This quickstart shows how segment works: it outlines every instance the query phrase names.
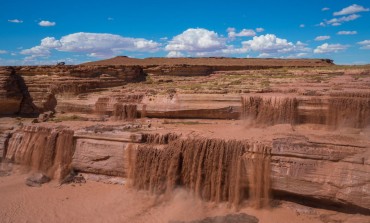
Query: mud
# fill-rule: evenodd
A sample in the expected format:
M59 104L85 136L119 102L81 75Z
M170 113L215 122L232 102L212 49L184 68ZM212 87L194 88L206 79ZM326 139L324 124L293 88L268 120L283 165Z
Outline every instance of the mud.
M196 196L206 201L222 202L225 201L237 207L246 199L250 198L252 205L258 208L268 206L270 197L270 170L268 150L269 149L259 144L250 144L246 142L233 140L229 141L214 139L181 139L170 142L167 146L160 148L153 145L148 145L140 146L135 150L128 150L127 157L131 157L129 164L131 182L131 186L138 189L148 190L156 194L168 194L179 187L184 188L192 192Z
M73 141L73 131L53 129L37 126L25 126L19 131L15 132L9 141L7 156L5 158L19 164L29 167L33 171L39 171L47 175L51 178L62 179L69 171L69 167L74 150Z
M298 119L298 102L296 98L284 97L272 97L248 96L243 96L242 99L242 111L241 115L242 119L251 120L252 124L257 125L272 125L286 123L293 124L297 123Z

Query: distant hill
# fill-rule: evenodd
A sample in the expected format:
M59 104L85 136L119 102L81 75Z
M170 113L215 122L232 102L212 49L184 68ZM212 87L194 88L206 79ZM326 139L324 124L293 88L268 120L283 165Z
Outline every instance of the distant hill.
M169 65L167 66L176 65L195 65L218 66L266 66L270 67L279 66L285 66L292 67L296 66L300 67L304 67L329 66L334 65L333 61L329 59L275 59L269 58L265 59L259 58L238 58L216 57L189 58L147 58L143 59L131 58L124 56L119 56L109 59L85 63L81 65L131 65L148 66Z

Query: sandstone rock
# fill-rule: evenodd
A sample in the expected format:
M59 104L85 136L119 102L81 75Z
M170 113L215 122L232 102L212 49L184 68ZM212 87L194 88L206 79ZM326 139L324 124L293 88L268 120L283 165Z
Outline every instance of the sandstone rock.
M136 66L45 66L34 66L30 67L2 68L0 72L0 85L4 85L3 89L4 93L0 90L0 96L8 99L0 102L6 103L0 109L0 114L13 114L19 111L21 114L34 115L48 111L54 111L58 103L57 100L58 97L69 97L88 92L93 92L105 88L120 86L128 82L144 81L146 75L140 67ZM102 74L109 74L104 76L98 77Z
M47 111L49 112L45 112L41 114L40 114L37 120L38 123L42 122L46 122L48 120L53 117L54 113L53 111Z
M125 185L126 181L126 178L120 177L116 177L104 175L95 174L85 173L80 174L82 175L84 179L93 181L100 182L108 184L112 184Z
M0 67L0 115L10 115L18 113L20 109L21 102L23 98L23 96L20 88L19 87L18 81L13 69L9 67Z
M160 118L193 118L216 119L238 119L240 115L240 96L236 95L202 94L193 95L189 94L177 94L172 97L164 96L145 97L141 102L143 105L138 107L138 109L145 117Z
M272 189L279 193L295 195L320 200L323 202L329 202L363 208L370 210L370 149L366 147L326 143L319 143L311 142L304 138L285 138L274 140L271 154L272 164Z
M41 173L35 173L26 179L26 185L32 187L40 187L41 185L50 181L50 178L45 175Z
M201 220L189 221L170 221L170 223L222 223L257 223L260 221L255 217L250 215L244 214L246 213L242 213L240 214L230 214L225 216L209 217Z
M125 160L125 149L128 143L121 142L117 142L104 140L86 139L77 139L75 152L73 156L72 166L75 170L87 173L91 173L107 175L112 176L125 176L127 173L124 166Z

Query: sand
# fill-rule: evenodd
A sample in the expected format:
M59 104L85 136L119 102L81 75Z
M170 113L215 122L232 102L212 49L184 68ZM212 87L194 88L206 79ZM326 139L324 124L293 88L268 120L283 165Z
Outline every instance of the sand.
M210 216L222 216L231 213L238 212L234 209L228 207L226 203L216 204L208 202L208 203L196 199L186 192L181 190L176 191L173 196L167 198L163 197L156 197L145 192L133 190L121 185L114 185L88 181L86 184L73 184L58 186L54 181L39 188L34 188L26 186L24 182L28 174L14 174L13 176L0 177L0 216L1 222L102 222L127 222L138 223L140 222L165 223L171 220L195 220ZM299 222L310 223L321 222L317 215L313 215L301 214L286 205L280 205L279 207L263 210L256 210L251 208L243 207L238 211L255 216L263 223L288 223Z

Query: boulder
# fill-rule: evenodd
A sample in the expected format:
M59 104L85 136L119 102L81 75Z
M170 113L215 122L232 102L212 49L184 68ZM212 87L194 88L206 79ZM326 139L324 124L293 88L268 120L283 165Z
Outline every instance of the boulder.
M51 180L50 178L45 175L41 173L36 173L34 174L33 174L29 177L26 180L26 185L32 187L41 187L42 184L47 183Z

